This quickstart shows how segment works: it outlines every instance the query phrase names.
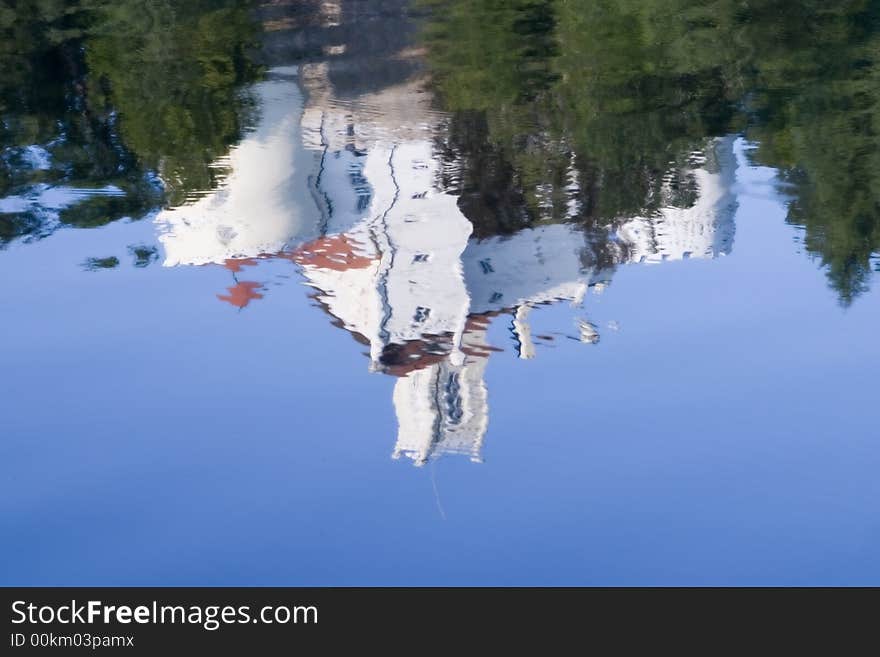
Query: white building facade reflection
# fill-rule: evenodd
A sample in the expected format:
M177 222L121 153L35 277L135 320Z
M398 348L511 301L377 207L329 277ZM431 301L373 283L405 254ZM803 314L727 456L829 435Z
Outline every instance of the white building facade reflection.
M528 319L533 307L563 301L579 308L590 289L610 283L614 266L695 258L714 258L731 252L734 231L734 162L731 137L712 141L689 172L697 190L696 201L687 208L669 206L650 216L621 219L598 235L574 222L540 225L508 235L474 239L472 224L460 210L457 197L440 188L441 163L436 154L436 135L444 130L445 117L431 110L429 97L418 78L349 100L337 97L322 63L274 72L254 90L262 106L261 122L220 164L230 171L220 189L156 217L168 265L219 263L237 272L241 263L283 257L298 263L322 307L368 348L370 370L398 376L392 396L400 428L392 456L408 458L419 465L444 454L463 454L479 462L489 423L489 405L484 373L494 348L488 343L487 329L496 316L509 320L517 354L524 359L536 355ZM582 319L578 339L589 344L600 339L596 328ZM613 252L612 265L596 256L597 239Z

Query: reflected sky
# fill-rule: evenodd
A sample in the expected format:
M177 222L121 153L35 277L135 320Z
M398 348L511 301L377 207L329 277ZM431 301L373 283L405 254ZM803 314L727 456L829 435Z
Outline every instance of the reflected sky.
M511 82L498 73L485 98L474 96L468 65L450 59L450 43L466 52L469 37L438 37L463 17L459 2L439 21L423 4L328 2L259 6L219 1L168 15L155 5L163 40L190 36L193 58L171 68L141 23L126 24L125 3L78 18L40 18L65 21L73 45L85 39L85 59L65 82L61 108L11 93L26 83L5 79L0 269L5 274L2 409L4 584L876 584L878 444L872 403L880 305L854 247L838 262L835 249L861 242L835 222L816 230L815 204L832 207L807 164L768 166L773 119L744 128L716 107L673 106L659 81L645 81L622 129L612 116L543 111L542 102L564 103L572 35L559 28L547 48L527 51L528 67L490 56L491 65L523 74ZM146 77L162 71L189 96L154 89L155 113L140 125L149 94L111 65L120 45L101 21L112 19L144 40L134 56ZM548 2L546 16L529 4L494 17L541 45L566 4ZM622 154L609 159L601 139L583 140L586 127L616 138ZM27 61L72 57L61 41ZM708 125L681 141L679 118ZM222 24L235 32L228 50L216 36ZM687 83L721 74L719 70L688 72Z

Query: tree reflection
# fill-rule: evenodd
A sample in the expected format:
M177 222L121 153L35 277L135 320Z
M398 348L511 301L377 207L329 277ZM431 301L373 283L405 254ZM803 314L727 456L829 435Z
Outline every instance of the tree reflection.
M292 62L316 62L345 47L345 66L331 67L329 79L354 95L398 83L401 77L422 70L431 77L440 108L452 112L447 129L437 141L444 188L455 193L478 238L511 233L524 228L575 220L591 230L697 202L692 169L710 155L713 138L743 132L754 145L754 161L777 169L791 196L787 221L803 228L804 248L822 264L843 305L867 289L880 243L880 190L877 125L880 102L880 5L870 0L749 0L389 0L375 6L357 2L258 3L251 0L47 0L35 2L0 1L0 245L16 237L46 235L59 225L98 226L163 205L178 205L218 186L227 174L223 159L252 124L258 108L246 89L262 74L253 52L283 53ZM419 14L428 66L413 56L396 56L412 43L412 16Z
M101 2L85 53L95 104L113 107L119 114L120 136L127 148L136 154L140 166L157 171L165 184L168 204L181 203L188 195L213 188L224 172L215 164L240 137L254 108L242 91L245 84L255 79L258 69L245 52L256 45L256 28L248 12L251 3L239 0L190 0L186 2L131 0L123 2Z
M0 194L0 243L21 235L43 235L64 224L86 227L102 225L124 216L138 217L159 204L179 202L189 194L212 187L223 172L214 164L240 137L252 109L242 89L258 72L245 53L254 44L256 33L248 0L155 1L141 0L90 0L23 3L4 0L0 5ZM44 192L60 189L70 198L46 202ZM98 189L112 189L115 193L90 193Z
M483 234L541 222L564 220L606 224L624 217L650 213L668 203L685 207L695 199L685 168L693 154L705 149L707 138L743 131L756 144L755 161L779 169L781 178L793 186L788 221L805 229L805 248L825 265L831 284L845 305L867 288L872 258L880 248L880 193L876 124L880 89L878 82L878 4L863 0L834 3L767 0L756 2L669 0L630 1L543 0L431 0L432 18L424 32L438 90L446 107L456 112L447 151L464 155L454 184L462 191L462 207Z

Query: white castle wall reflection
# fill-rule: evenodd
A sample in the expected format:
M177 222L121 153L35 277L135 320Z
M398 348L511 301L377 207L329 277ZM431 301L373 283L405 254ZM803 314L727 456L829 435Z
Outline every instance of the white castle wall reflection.
M508 235L475 240L472 225L459 208L457 197L439 188L440 164L435 152L435 136L444 129L444 116L432 112L421 84L411 81L348 102L335 97L321 64L302 67L297 76L290 70L277 71L254 90L262 105L262 121L222 163L231 170L220 190L157 216L168 265L222 263L236 271L242 260L281 256L298 263L324 309L369 348L370 369L398 376L393 395L399 426L393 457L405 457L420 465L442 454L463 454L478 462L489 423L488 391L483 376L493 349L485 336L491 320L502 315L510 322L518 356L535 357L528 312L537 305L562 301L580 306L591 287L607 285L614 272L596 256L597 240L613 250L613 265L715 257L731 252L734 230L734 161L731 138L714 140L690 171L698 193L695 202L687 208L666 207L652 216L620 220L598 236L571 222L543 225ZM596 328L582 319L578 337L587 344L599 340ZM578 185L574 167L569 177L571 185Z

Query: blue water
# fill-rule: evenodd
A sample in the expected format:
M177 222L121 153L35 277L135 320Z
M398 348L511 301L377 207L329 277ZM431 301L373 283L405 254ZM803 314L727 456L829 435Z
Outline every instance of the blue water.
M348 112L380 136L366 138L365 154L425 143L448 114L426 109L409 132L368 92L322 101L320 84L292 57L291 68L270 73L298 141L290 152L259 142L268 158L290 157L293 190L277 217L297 217L287 245L270 253L260 245L173 264L199 199L211 198L211 188L86 229L59 222L52 208L38 208L50 228L10 239L0 252L0 583L5 585L880 585L880 431L877 410L880 290L863 290L850 304L829 284L826 264L804 247L804 229L788 221L793 192L781 170L756 164L754 141L734 131L717 148L728 148L727 215L711 224L719 231L736 229L714 253L652 262L619 255L609 271L587 265L578 273L587 296L556 293L514 307L480 297L467 277L468 254L484 247L494 268L505 252L536 228L502 232L479 240L451 209L418 215L421 244L438 244L459 229L465 274L456 266L424 283L450 285L449 302L439 292L430 320L451 307L450 316L489 322L484 341L496 350L466 355L464 371L454 364L456 338L423 331L426 351L403 377L352 337L359 303L342 303L353 278L327 289L333 269L302 263L320 235L358 235L358 221L377 221L344 215L339 202L323 214L306 187L346 199L330 165L320 182L298 167L317 150L307 144L308 108L322 112L326 123ZM447 366L454 372L431 390L448 401L425 459L405 450L393 459L401 420L415 407L395 396L398 385ZM451 448L458 409L486 422L462 455ZM407 279L399 247L359 245L380 267L394 253L388 286ZM247 240L249 229L272 228L271 203L218 239ZM422 162L393 174L399 196L419 188ZM558 261L542 255L552 233L534 233L540 285ZM370 163L356 182L379 203L384 178ZM156 251L148 266L135 266L129 246L146 245ZM514 323L516 308L528 305L531 340ZM248 82L264 118L271 115L268 96ZM245 297L217 298L243 282L256 282ZM254 171L252 161L230 165L233 171ZM467 406L485 389L488 405ZM481 383L466 373L485 365ZM439 268L444 246L429 255ZM118 258L98 266L90 258Z
M217 302L213 292L225 283L223 270L145 268L93 273L76 267L95 248L149 239L150 223L125 222L90 231L63 231L37 244L13 245L3 255L3 376L2 581L8 584L122 585L197 584L382 585L477 584L877 584L879 461L873 385L879 352L880 297L872 293L847 310L841 310L816 265L796 252L796 230L783 223L784 201L768 186L771 170L739 168L736 250L724 259L623 268L595 305L595 317L620 324L597 345L559 344L527 362L514 358L504 326L493 327L492 340L509 348L493 356L486 373L492 419L481 465L452 456L418 469L389 458L396 428L390 378L369 374L357 345L313 307L296 277L241 313ZM537 309L534 326L556 327L567 321L564 305Z

